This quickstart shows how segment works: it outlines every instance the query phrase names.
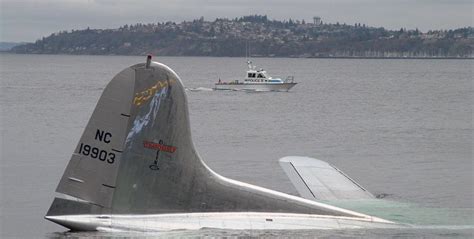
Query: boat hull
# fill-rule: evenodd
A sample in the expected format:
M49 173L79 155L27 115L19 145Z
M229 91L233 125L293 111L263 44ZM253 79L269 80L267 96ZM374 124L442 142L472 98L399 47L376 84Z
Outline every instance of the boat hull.
M288 91L298 83L292 83L270 84L221 84L217 83L216 85L215 83L215 90L222 90L253 91Z

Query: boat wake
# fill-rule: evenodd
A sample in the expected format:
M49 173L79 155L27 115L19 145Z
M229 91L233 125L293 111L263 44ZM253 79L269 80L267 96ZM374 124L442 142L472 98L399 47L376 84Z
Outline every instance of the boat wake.
M229 91L233 92L234 91L251 93L268 92L272 92L271 90L259 89L219 89L203 87L198 87L194 88L187 88L184 90L191 92L200 92L219 91Z
M201 87L197 87L195 88L186 88L186 91L196 92L207 91L214 91L214 89L212 88Z

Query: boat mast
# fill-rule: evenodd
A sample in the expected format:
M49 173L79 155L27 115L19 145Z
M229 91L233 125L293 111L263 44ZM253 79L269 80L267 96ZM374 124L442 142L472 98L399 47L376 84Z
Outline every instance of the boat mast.
M250 51L250 47L247 40L246 42L246 54L247 62L249 70L253 69L252 68L252 63L249 58L250 58L251 54Z

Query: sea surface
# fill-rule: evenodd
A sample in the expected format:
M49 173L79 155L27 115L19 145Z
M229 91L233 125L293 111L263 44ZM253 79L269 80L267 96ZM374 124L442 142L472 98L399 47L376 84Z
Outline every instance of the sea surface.
M0 238L109 237L165 236L170 237L262 237L377 238L474 238L473 155L473 78L474 60L336 59L254 58L254 63L268 71L273 76L293 75L299 84L289 92L255 92L211 91L213 85L218 79L229 80L243 79L246 68L246 60L241 58L175 57L155 57L154 59L168 65L179 74L188 90L192 134L198 151L208 165L224 176L292 194L298 194L278 164L278 158L291 155L308 156L326 161L336 166L381 199L366 201L328 202L335 205L411 225L410 229L302 231L228 231L207 229L196 231L178 231L156 234L74 233L43 219L55 195L54 191L87 122L104 87L114 75L130 65L145 61L145 57L104 56L22 55L0 54L1 107L0 128L1 135L0 182Z

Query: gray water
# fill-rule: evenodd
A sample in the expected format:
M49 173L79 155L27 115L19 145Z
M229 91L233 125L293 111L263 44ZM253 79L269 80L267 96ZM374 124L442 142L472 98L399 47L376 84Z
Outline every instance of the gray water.
M224 176L296 195L295 190L278 165L278 158L290 155L310 156L326 161L338 167L382 200L329 203L415 226L410 229L388 230L303 231L275 231L271 232L202 230L195 232L172 232L158 235L177 237L212 236L331 237L385 237L466 238L473 237L474 220L473 189L473 60L382 60L255 58L254 63L274 76L294 75L299 84L288 93L256 93L209 91L216 79L231 80L242 78L246 68L244 58L160 57L154 59L167 64L175 70L188 88L205 87L198 91L188 91L192 133L198 151L210 167ZM144 61L144 57L102 56L11 55L0 54L1 97L0 226L1 238L12 238L114 236L110 234L90 233L65 233L66 229L42 219L53 200L55 188L104 87L113 76L127 66Z

